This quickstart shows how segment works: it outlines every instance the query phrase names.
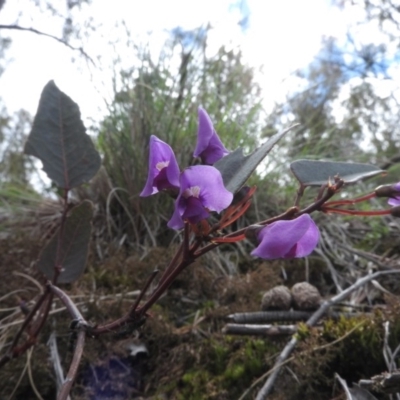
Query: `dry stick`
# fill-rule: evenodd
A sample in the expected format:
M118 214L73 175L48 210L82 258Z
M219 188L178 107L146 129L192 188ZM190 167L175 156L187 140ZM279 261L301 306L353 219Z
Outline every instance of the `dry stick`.
M73 357L68 374L63 384L57 397L57 400L66 400L68 397L73 383L77 374L77 372L83 352L86 334L86 330L82 330L78 332L78 336Z
M359 279L351 286L329 300L323 302L319 308L309 319L305 324L310 327L314 326L332 305L342 301L355 290L361 287L370 281L384 275L400 273L400 270L390 270L388 271L379 271L375 273ZM280 372L282 365L294 349L298 341L298 340L295 334L278 357L273 368L273 371L257 395L256 400L265 400L272 390L275 382Z
M273 322L283 321L288 322L303 321L307 321L314 313L310 311L298 311L294 310L292 311L262 311L254 312L238 313L232 314L228 316L228 320L234 323L239 324L261 324ZM349 318L358 316L362 313L357 313L353 312L349 313L339 312L329 312L327 316L332 319L338 319L342 317ZM364 313L362 315L366 315Z
M62 367L60 358L58 350L56 335L54 331L53 331L50 336L48 341L47 344L49 346L50 352L50 360L53 365L54 371L56 378L57 391L59 391L65 379L64 378L64 372Z
M297 325L269 325L247 324L226 324L224 328L222 329L222 333L226 334L245 335L250 335L273 336L292 335L297 332Z
M32 370L31 359L33 348L31 348L27 351L27 355L28 361L27 359L28 371L28 375L30 384L32 389L36 396L38 400L43 400L43 398L37 388L34 382L33 377Z
M74 319L78 321L78 325L77 329L80 329L78 335L73 357L68 374L60 389L57 400L64 400L68 399L71 388L74 381L76 377L78 369L83 352L86 334L86 329L88 325L86 321L82 315L79 310L72 301L67 294L60 289L49 282L48 283L48 287L52 292L55 295L60 298L60 299L66 307L68 311Z
M12 400L16 398L14 396L23 378L24 377L28 367L28 360L27 360L24 367L23 371L22 371L20 376L18 379L17 383L16 383L14 388L12 392L8 398L7 400Z

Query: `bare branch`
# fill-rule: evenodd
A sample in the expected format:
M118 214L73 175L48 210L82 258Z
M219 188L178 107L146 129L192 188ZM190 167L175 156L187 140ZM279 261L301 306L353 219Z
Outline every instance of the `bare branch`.
M95 66L95 64L91 57L84 51L82 47L77 48L69 44L69 43L62 39L53 35L40 31L34 28L21 27L21 26L13 24L14 25L0 25L0 29L16 30L32 32L33 33L47 37L57 41L58 42L71 49L71 50L78 51Z

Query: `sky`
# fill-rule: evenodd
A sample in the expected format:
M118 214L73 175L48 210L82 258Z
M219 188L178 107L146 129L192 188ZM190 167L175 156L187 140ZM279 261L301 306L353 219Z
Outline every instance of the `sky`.
M155 53L159 51L167 36L167 32L177 27L188 30L211 24L212 28L209 37L209 52L215 52L223 44L242 49L245 61L258 70L257 78L263 89L264 102L267 108L283 99L288 90L299 84L294 77L294 71L309 64L320 48L322 36L344 36L351 16L344 18L340 10L331 6L329 0L284 0L277 2L258 0L205 0L198 2L183 0L153 0L141 1L112 0L94 0L92 5L83 7L75 17L83 24L91 17L97 29L85 44L84 50L96 61L94 66L79 59L79 54L51 39L28 32L2 31L2 35L12 37L12 45L6 55L12 59L0 80L0 93L9 112L24 108L32 114L36 112L41 90L49 80L54 79L57 85L79 104L84 119L100 120L104 111L104 99L110 100L112 93L112 75L108 69L117 55L121 60L121 65L129 66L133 61L129 49L125 46L123 34L115 26L117 22L123 20L132 38L138 43L149 42ZM31 27L58 37L62 35L62 20L39 11L29 0L15 0L6 2L0 14L0 24L13 24L16 20L20 26ZM71 62L72 56L78 60ZM99 54L102 61L96 60Z
M210 57L223 45L242 51L244 61L256 71L255 79L262 88L263 104L266 114L272 112L275 103L283 103L288 93L304 88L307 82L296 75L297 70L306 68L313 61L320 50L323 36L336 38L338 45L345 49L349 44L349 31L356 44L369 43L381 44L388 41L377 26L361 24L364 15L362 8L355 6L340 9L332 5L330 0L284 0L276 1L254 0L204 0L200 2L185 0L112 0L92 0L92 4L74 10L72 17L77 26L93 25L96 29L84 40L83 49L94 60L94 64L86 61L76 52L52 39L32 33L10 30L1 30L1 36L12 38L12 44L6 55L9 60L4 73L0 78L0 96L9 114L24 108L33 116L36 112L41 92L48 81L54 79L58 87L78 103L86 127L96 126L107 113L106 104L112 101L114 90L112 82L116 70L113 64L118 58L120 68L130 68L135 62L134 51L126 43L128 33L134 46L148 43L156 58L172 29L190 30L211 25L208 37L208 50ZM34 28L57 37L62 37L63 18L59 18L41 10L30 0L8 0L0 13L0 24L14 24ZM371 83L382 97L392 96L394 101L400 103L400 68L398 62L388 65L388 71L393 79L371 78ZM359 78L355 77L343 85L333 108L333 114L339 124L347 112L341 103L349 95L351 87L359 83ZM388 56L398 57L396 44L387 43ZM70 43L78 48L82 43L72 39ZM369 141L367 132L363 145L367 149ZM64 0L53 1L55 5L65 4ZM59 9L60 14L64 16L66 9ZM120 31L123 20L126 31Z

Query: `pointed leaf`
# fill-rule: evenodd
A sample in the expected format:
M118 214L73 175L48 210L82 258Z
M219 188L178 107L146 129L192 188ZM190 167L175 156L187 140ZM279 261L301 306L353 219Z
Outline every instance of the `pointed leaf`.
M70 189L90 180L96 173L100 167L101 159L85 129L81 119L78 105L55 85L54 81L50 81L44 88L40 100L38 110L34 119L32 130L25 145L25 153L39 158L43 164L43 169L51 180L60 188Z
M93 207L91 201L85 200L79 205L73 208L66 221L59 249L59 228L55 233L51 240L43 250L38 261L38 267L41 272L45 274L48 279L52 279L54 275L54 269L56 265L60 265L62 270L57 281L59 283L70 283L76 280L82 273L85 267L88 251L88 247L91 234L91 223L93 215Z
M272 136L268 141L252 153L246 156L243 155L243 150L240 148L219 160L214 166L216 168L221 172L226 189L235 194L245 183L256 168L267 155L276 143L288 132L298 124L296 124L285 130Z
M327 183L331 179L338 175L346 183L354 183L360 180L374 176L384 172L379 168L375 166L367 164L325 161L305 160L298 160L291 163L290 168L295 176L303 186L320 186Z

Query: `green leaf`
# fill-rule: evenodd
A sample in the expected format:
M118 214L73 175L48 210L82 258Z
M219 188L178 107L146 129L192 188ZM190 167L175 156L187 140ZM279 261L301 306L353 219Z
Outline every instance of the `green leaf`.
M61 266L62 270L57 281L59 283L70 283L76 280L82 273L85 267L88 251L91 232L91 223L93 215L93 206L90 201L86 200L79 205L73 208L66 220L61 238L60 237L60 229L57 230L52 238L42 251L38 263L38 268L49 279L53 278L56 265Z
M276 134L260 147L250 154L246 156L243 155L243 150L240 148L224 157L214 164L214 167L218 169L221 173L226 189L235 194L245 183L256 168L267 155L278 141L293 128L297 126L296 124L281 132Z
M90 180L97 172L101 163L100 157L88 135L81 119L78 105L55 85L54 81L50 81L44 88L40 100L38 110L34 119L32 130L25 145L25 153L39 158L43 164L43 169L51 180L55 182L59 188L70 189Z
M354 183L360 180L374 176L385 172L374 165L356 163L336 162L326 161L304 160L298 160L291 163L290 168L295 176L303 186L319 186L328 183L329 179L332 179L337 176L344 180L345 184Z

